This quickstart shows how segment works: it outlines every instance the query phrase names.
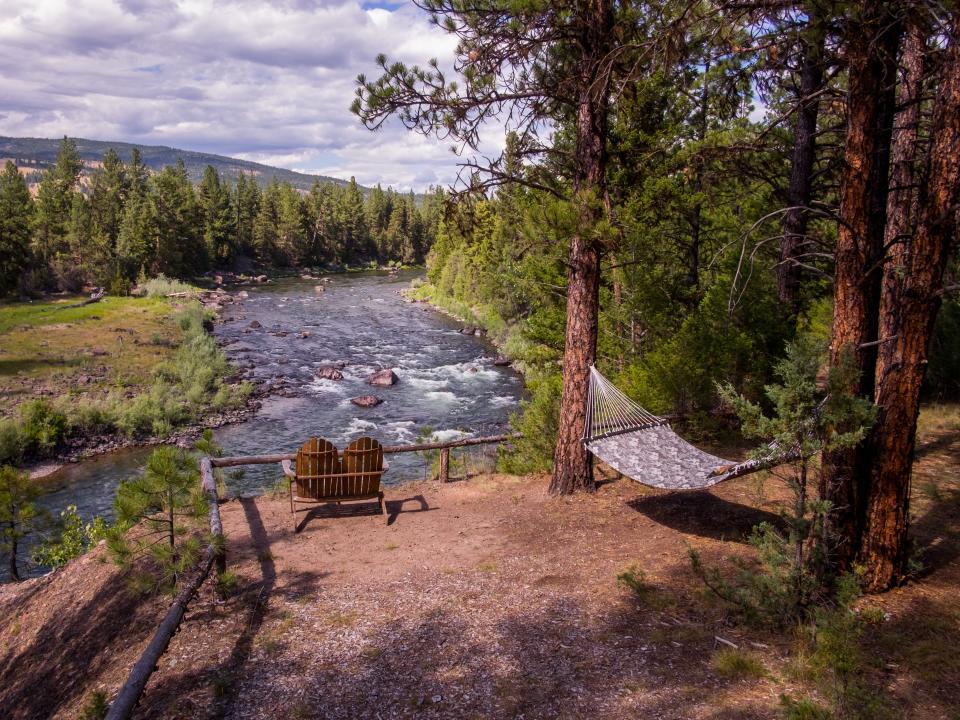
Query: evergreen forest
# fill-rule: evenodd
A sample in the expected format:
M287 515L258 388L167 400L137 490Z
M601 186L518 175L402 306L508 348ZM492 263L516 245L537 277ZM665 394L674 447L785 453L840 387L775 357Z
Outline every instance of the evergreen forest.
M262 189L255 178L241 173L234 184L224 180L214 167L208 165L199 184L192 184L182 161L154 173L145 167L136 148L126 164L110 149L88 177L82 175L84 166L74 141L64 137L54 166L41 173L34 194L16 165L9 160L0 175L0 294L30 295L47 291L77 291L86 285L105 286L112 294L124 294L135 279L160 275L187 280L214 269L248 268L254 264L268 268L341 268L372 263L421 264L432 243L444 203L443 191L432 191L420 202L413 196L377 186L365 194L353 179L346 185L316 182L308 193L274 178Z

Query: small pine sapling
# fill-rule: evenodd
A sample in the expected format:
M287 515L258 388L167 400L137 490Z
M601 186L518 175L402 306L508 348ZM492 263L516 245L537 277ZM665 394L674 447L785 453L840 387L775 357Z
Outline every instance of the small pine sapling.
M750 541L758 551L762 570L758 573L745 563L737 563L738 579L734 584L726 583L719 571L706 569L695 551L690 553L694 571L715 593L738 606L753 619L784 625L797 618L806 616L830 591L830 508L821 481L817 483L815 459L824 451L853 446L864 438L872 418L872 405L845 393L848 365L841 364L832 370L822 388L817 380L825 355L824 349L813 341L802 339L787 346L786 356L775 368L781 383L765 387L774 414L768 416L760 405L745 398L728 385L718 387L721 397L734 408L742 422L744 436L765 440L754 456L764 458L788 452L795 457L784 478L793 495L792 507L781 512L786 536L770 523L762 523L755 528Z
M107 535L108 547L116 563L129 570L139 558L148 557L153 561L151 570L131 572L131 586L139 592L173 591L181 574L198 562L203 544L201 528L208 511L207 502L200 488L198 467L195 458L179 448L164 447L152 452L143 475L120 483L115 500L116 524Z
M17 581L21 579L17 559L19 547L24 537L40 527L46 518L44 511L36 505L35 501L40 494L37 485L31 481L28 475L10 466L2 466L0 470L0 552L7 554L9 574L12 580Z

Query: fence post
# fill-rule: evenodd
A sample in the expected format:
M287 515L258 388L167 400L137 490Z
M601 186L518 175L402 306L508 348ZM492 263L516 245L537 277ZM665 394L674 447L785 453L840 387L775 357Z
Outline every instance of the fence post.
M439 472L440 478L440 482L445 483L449 482L449 458L450 448L443 448L440 452L440 468Z
M209 521L212 539L216 550L215 561L216 570L219 575L224 573L226 569L226 554L222 524L219 511L218 493L211 458L204 456L200 461L201 483L202 489L209 503Z

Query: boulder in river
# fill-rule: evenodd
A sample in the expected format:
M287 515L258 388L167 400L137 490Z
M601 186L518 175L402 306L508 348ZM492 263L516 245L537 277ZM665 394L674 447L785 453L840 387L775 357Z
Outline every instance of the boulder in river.
M385 387L391 386L397 383L399 379L392 369L385 369L376 372L367 378L367 383L374 386Z
M475 331L475 330L474 326L464 326L460 331L461 334L469 335L473 335Z
M309 331L304 330L300 331L298 335L301 339L305 339L310 337L312 333Z
M317 294L321 294L325 292L325 289L323 285L318 285L314 287L314 292Z
M361 407L373 407L383 402L382 399L374 395L365 395L351 398L350 402Z
M331 380L343 380L343 373L337 368L331 365L327 365L316 369L314 373L317 378Z
M500 366L503 367L511 365L511 360L505 357L498 355L494 360L493 364L496 366Z
M253 329L260 329L262 326L260 322L256 320L253 320L250 324L249 322L248 328Z

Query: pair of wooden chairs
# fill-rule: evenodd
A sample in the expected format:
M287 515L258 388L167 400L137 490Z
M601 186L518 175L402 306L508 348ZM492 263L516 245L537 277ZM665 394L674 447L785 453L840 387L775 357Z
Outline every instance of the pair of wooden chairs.
M281 461L283 472L289 479L291 511L294 523L294 531L298 532L297 512L309 512L311 508L300 509L297 505L306 504L315 505L329 503L339 504L344 501L377 500L384 517L389 521L384 495L380 488L381 477L388 468L381 444L373 438L363 437L353 441L340 454L334 445L325 439L311 438L300 448L293 465L290 460Z

